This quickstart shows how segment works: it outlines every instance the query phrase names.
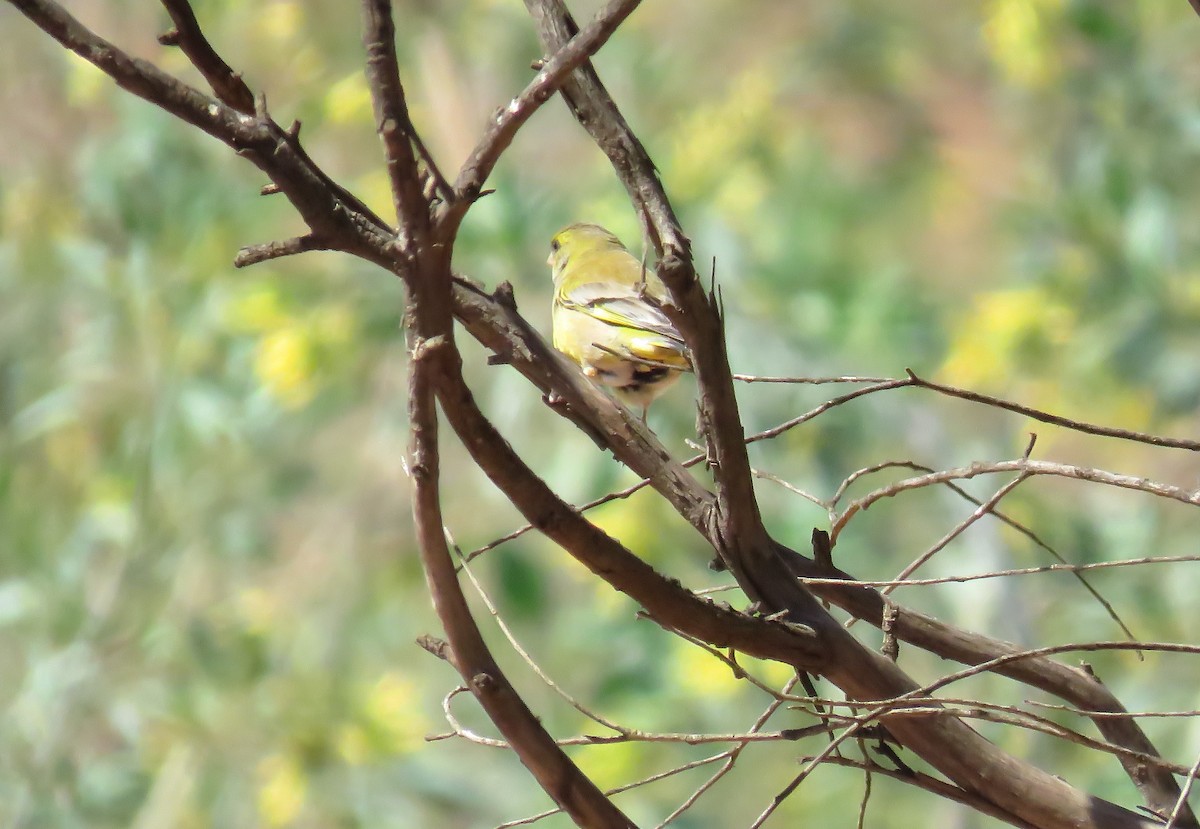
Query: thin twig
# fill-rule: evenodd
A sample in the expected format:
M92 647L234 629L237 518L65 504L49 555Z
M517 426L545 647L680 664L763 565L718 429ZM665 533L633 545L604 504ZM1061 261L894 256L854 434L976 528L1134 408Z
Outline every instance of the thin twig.
M1180 816L1187 808L1187 800L1198 773L1200 773L1200 755L1196 760L1188 772L1181 792L1175 806L1169 816L1164 829L1173 829Z
M812 419L829 410L863 396L897 388L902 388L913 385L913 381L906 379L894 379L883 381L833 398L806 412L768 429L746 438L746 444L775 438L787 431Z
M850 504L833 525L833 535L837 534L856 512L866 509L879 500L913 489L943 483L950 480L969 479L980 475L1013 472L1062 477L1088 481L1105 485L1140 491L1191 505L1200 505L1200 491L1152 481L1143 477L1123 475L1092 468L1028 459L1016 459L1011 461L983 462L902 480L872 492Z
M575 69L601 48L621 24L640 4L641 0L612 0L596 14L592 21L554 53L524 90L496 114L464 164L453 187L456 198L468 204L475 199L501 156L511 143L517 132L540 107L554 95Z
M867 383L874 384L892 382L894 378L854 376L806 377L796 377L761 375L739 374L733 374L733 380L749 384L759 383L772 384L789 384L812 385Z
M1084 564L1056 564L991 571L983 573L955 575L915 579L909 578L882 580L854 580L852 584L863 587L924 586L967 582L990 579L1058 572L1071 573L1155 564L1189 563L1200 561L1200 555L1183 555L1179 556L1153 556L1104 562L1096 562ZM847 583L844 579L807 577L801 576L800 580L805 584L816 585L843 585ZM731 588L727 587L717 587L702 591L696 591L697 595Z
M937 383L921 378L910 369L905 369L913 385L935 391L941 394L1011 411L1039 421L1059 426L1082 433L1131 441L1162 447L1186 449L1192 451L1200 451L1200 441L1165 437L1137 431L1102 426L1063 417L989 395Z

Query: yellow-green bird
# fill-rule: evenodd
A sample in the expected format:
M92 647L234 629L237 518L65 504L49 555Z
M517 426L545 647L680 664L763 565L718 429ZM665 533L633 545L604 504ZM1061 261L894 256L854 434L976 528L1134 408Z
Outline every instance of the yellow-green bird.
M661 281L630 253L617 237L597 224L577 223L564 228L553 237L549 259L554 285L552 320L554 347L580 365L587 376L597 383L612 388L617 398L628 405L640 408L643 422L651 402L677 381L682 372L691 370L691 363L682 337L660 307L667 294Z

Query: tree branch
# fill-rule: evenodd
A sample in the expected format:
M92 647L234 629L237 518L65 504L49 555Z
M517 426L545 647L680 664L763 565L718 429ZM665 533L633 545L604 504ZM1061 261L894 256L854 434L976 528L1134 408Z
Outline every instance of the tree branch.
M700 390L701 417L714 461L713 473L717 488L708 537L748 593L778 611L796 602L783 600L771 586L775 568L765 562L772 554L755 495L749 461L726 352L723 325L716 297L706 295L696 276L687 239L648 153L630 128L590 64L585 61L563 87L562 94L575 117L609 159L646 226L659 257L657 272L670 292L674 307L665 307L689 347ZM551 53L561 50L578 28L561 0L524 0L534 19L544 48Z
M161 0L176 27L159 37L159 42L165 45L178 46L209 84L213 91L222 102L240 112L251 116L255 111L254 96L240 74L236 72L222 59L209 42L200 27L188 0Z
M893 604L897 614L890 629L899 640L943 658L974 666L1026 652L1017 645L958 628L931 616ZM1030 656L990 668L993 672L1054 695L1081 709L1123 715L1127 709L1094 675L1044 656ZM798 577L846 578L844 584L815 583L810 587L817 595L878 628L882 628L885 607L889 601L877 590L858 585L851 576L832 566L819 566L812 560L787 550L789 566ZM1122 764L1150 808L1156 812L1169 812L1179 795L1179 788L1171 774L1121 756ZM1129 718L1096 716L1091 719L1105 739L1132 751L1157 756L1161 754L1134 719Z
M503 152L509 147L517 132L528 120L567 80L572 72L605 44L618 27L640 4L641 0L611 0L586 27L564 44L542 68L524 90L496 115L464 164L454 185L456 203L447 207L439 222L447 229L443 235L454 233L470 205L477 197Z
M366 52L366 75L372 99L377 131L383 143L395 210L403 231L401 245L407 244L407 233L424 239L429 227L429 203L423 195L418 176L418 168L413 149L413 138L416 132L409 117L395 49L395 32L390 0L363 0L363 42Z
M1200 451L1200 441L1165 437L1124 429L1102 426L1066 418L1006 400L977 392L936 383L920 377L910 369L905 370L914 386L928 389L944 395L1008 410L1042 422L1059 426L1083 433L1165 447Z
M409 398L411 444L409 470L413 484L412 503L418 545L435 609L446 631L453 664L488 715L521 760L555 802L581 826L626 829L635 825L571 762L513 688L490 653L466 603L444 535L439 492L439 461L432 367L440 352L452 347L448 341L436 338L418 341L412 355Z

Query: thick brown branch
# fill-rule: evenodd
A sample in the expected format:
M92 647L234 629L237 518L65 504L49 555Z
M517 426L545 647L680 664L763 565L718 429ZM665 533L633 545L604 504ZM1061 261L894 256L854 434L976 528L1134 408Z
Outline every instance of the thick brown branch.
M894 604L898 612L891 626L893 634L902 641L941 657L972 666L1025 651L1016 645L955 627L938 619ZM992 670L997 673L1052 694L1081 709L1122 714L1127 710L1102 683L1089 673L1043 656L1037 656L1006 663ZM789 564L798 576L846 578L844 585L814 584L810 588L822 598L877 627L882 627L887 600L875 589L858 585L851 576L835 568L821 567L809 559L787 550ZM1123 757L1121 761L1151 810L1159 812L1172 809L1180 790L1170 773ZM1156 756L1162 756L1134 719L1093 716L1094 725L1108 741L1133 751ZM1194 819L1180 826L1196 826Z
M583 62L562 88L562 94L575 117L609 159L638 210L659 255L657 271L671 293L672 304L665 308L689 345L700 390L701 419L712 457L716 491L703 532L746 592L772 611L792 609L794 621L809 621L796 615L807 603L798 587L778 584L780 572L759 510L727 356L722 321L716 298L706 295L695 273L688 242L652 161L616 106L589 62ZM579 29L561 0L524 0L535 21L544 50L552 54L562 49Z
M387 227L331 180L300 149L297 141L267 117L264 105L256 101L255 116L245 115L168 75L150 63L131 56L83 26L52 0L10 0L15 7L62 45L97 66L123 88L227 144L261 169L276 183L315 234L330 241L333 248L358 254L387 267L389 259L374 255L383 242L378 237Z
M439 492L439 464L435 402L431 372L436 350L450 347L446 340L421 340L414 351L410 377L409 410L411 441L409 469L412 482L412 504L418 544L433 603L448 637L452 662L477 700L522 761L549 794L580 826L625 829L634 826L567 757L513 688L493 658L467 606L444 535Z
M658 622L722 647L729 647L754 656L780 661L808 671L822 670L824 648L815 632L807 627L746 615L695 596L676 582L666 578L583 517L571 505L561 500L528 466L480 412L458 369L448 359L439 378L438 397L447 418L480 468L537 529L618 590L634 599Z

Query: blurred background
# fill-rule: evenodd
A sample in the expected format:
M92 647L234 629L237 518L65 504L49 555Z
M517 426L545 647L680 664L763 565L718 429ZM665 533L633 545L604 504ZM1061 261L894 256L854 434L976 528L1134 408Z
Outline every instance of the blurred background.
M485 827L537 812L550 803L510 753L461 741L424 741L447 728L440 706L458 677L412 642L438 630L415 556L402 462L406 441L401 286L392 276L344 256L317 252L234 271L237 248L303 231L283 198L260 198L261 173L213 140L128 95L3 4L0 19L0 700L0 822L11 827ZM698 267L722 285L734 371L750 374L899 376L905 370L1099 423L1194 438L1200 420L1200 21L1183 1L1033 0L647 3L600 53L596 67L655 160L693 242ZM635 618L636 608L544 541L527 535L476 560L474 570L523 644L568 691L620 724L649 731L745 731L769 700L706 654ZM1033 430L1039 457L1198 486L1197 460L1188 453L1088 438L966 403L907 389L852 402L754 449L755 465L823 498L854 470L887 459L945 467L1019 456ZM333 0L198 3L210 39L284 124L299 118L310 155L384 216L392 216L362 68L358 10ZM454 266L490 287L508 279L527 318L548 331L548 238L570 221L600 221L639 249L637 221L606 161L555 100L524 128L466 221ZM398 1L399 53L414 119L444 171L455 172L493 111L523 87L541 50L517 0ZM1072 562L1196 552L1197 517L1181 505L1070 482L1033 480L1002 504ZM1051 575L899 590L897 599L968 627L1030 646L1123 637L1117 625L1070 575ZM471 383L490 416L560 494L580 504L634 479L546 408L530 384L464 341ZM923 490L862 513L839 539L837 563L861 578L889 578L974 509L945 491ZM1195 642L1195 564L1096 572L1090 578L1139 638ZM599 508L595 520L656 566L695 588L725 583L698 537L649 492ZM673 826L745 826L791 778L819 742L752 747L714 791ZM1088 660L1131 710L1200 709L1193 657L1088 654ZM467 551L523 523L446 433L444 487L448 528ZM156 45L168 18L156 3L80 0L70 10L102 36L198 85L180 53ZM1115 760L1025 732L982 728L991 738L1095 793L1133 806L1137 798ZM917 574L939 575L1051 563L1045 552L996 521L980 522ZM786 802L773 824L855 825L863 775L823 767ZM619 785L717 752L713 746L621 744L571 752L602 786ZM999 824L877 777L866 825L980 827ZM740 386L748 433L805 412L845 387ZM510 676L556 735L603 732L550 693L485 621ZM802 551L826 512L767 480L759 489L772 532ZM714 769L675 775L616 799L639 824L659 822ZM679 456L692 455L694 386L686 382L655 405L650 424ZM1189 720L1145 720L1146 730L1173 762L1192 763L1200 730ZM997 679L954 685L952 693L1016 703L1033 693ZM902 651L903 665L927 681L950 668ZM467 697L453 703L464 724L493 733ZM805 714L783 710L770 727L807 726ZM787 672L748 661L751 671L778 686ZM907 473L891 471L855 485L853 496ZM1004 481L974 480L967 487L984 499ZM571 3L582 20L600 3Z

